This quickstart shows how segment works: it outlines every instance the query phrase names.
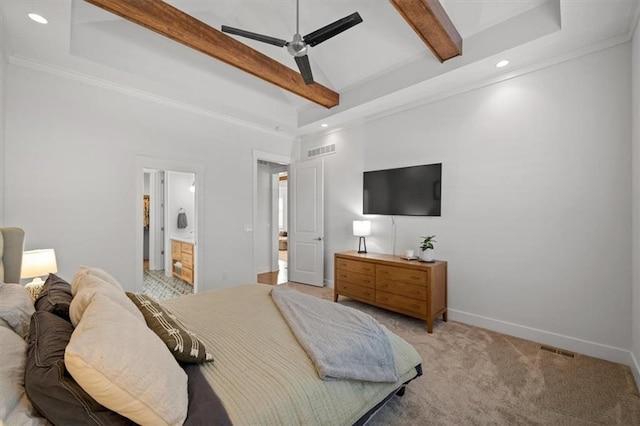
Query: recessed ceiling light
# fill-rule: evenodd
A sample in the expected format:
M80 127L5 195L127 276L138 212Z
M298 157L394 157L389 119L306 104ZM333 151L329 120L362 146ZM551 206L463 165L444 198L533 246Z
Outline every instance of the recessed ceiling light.
M328 126L328 124L326 123L322 123L321 126L323 128L327 128Z
M40 15L35 13L30 13L28 14L29 18L38 23L43 24L47 24L48 22L49 21Z
M507 60L502 60L495 64L497 68L502 68L508 65L509 63L509 61Z

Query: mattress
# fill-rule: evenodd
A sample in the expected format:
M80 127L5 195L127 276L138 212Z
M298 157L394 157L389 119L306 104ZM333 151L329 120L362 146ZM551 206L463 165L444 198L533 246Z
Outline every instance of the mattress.
M201 365L201 370L207 381L221 402L234 425L276 424L314 424L351 425L358 422L405 383L416 377L422 360L416 350L400 337L388 332L393 349L399 378L398 383L377 383L345 380L327 381L319 378L311 360L297 341L269 295L272 286L260 284L250 284L232 288L215 290L163 301L164 305L202 340L214 357L215 362Z

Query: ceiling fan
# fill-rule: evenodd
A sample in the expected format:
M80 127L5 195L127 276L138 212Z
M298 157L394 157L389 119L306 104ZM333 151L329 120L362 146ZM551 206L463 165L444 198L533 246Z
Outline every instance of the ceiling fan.
M358 12L352 14L325 26L304 36L299 35L299 0L296 0L296 32L293 36L293 40L289 41L251 32L223 25L220 29L226 33L237 35L278 46L281 47L287 47L288 52L293 56L299 69L304 81L308 85L314 83L312 72L307 54L307 46L315 46L362 22L363 21Z

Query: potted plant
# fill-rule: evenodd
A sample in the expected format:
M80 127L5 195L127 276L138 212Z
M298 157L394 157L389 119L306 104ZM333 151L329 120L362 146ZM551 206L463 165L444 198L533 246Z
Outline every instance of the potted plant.
M422 254L421 259L427 262L433 262L433 258L431 250L435 249L433 243L438 241L435 240L435 235L430 236L422 236L422 241L420 245L420 249L422 250Z

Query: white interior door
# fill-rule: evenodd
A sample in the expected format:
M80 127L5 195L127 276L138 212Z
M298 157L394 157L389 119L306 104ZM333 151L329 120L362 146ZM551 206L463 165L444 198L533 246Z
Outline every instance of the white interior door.
M324 286L324 221L323 214L324 210L323 199L323 165L322 160L314 160L290 165L290 188L289 186L291 211L289 235L289 280L297 282L319 286Z

